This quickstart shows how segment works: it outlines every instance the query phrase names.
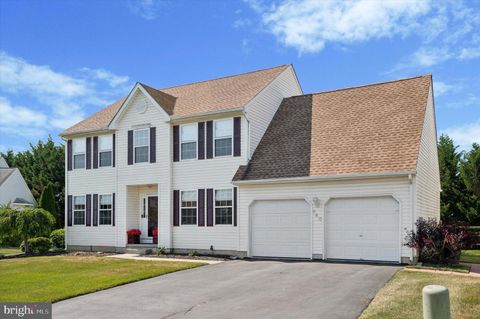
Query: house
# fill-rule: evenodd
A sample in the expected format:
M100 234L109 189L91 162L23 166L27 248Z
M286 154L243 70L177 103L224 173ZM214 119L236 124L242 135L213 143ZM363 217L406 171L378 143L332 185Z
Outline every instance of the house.
M36 205L36 202L19 169L17 168L10 168L4 158L0 156L0 205L8 205L13 208L19 209L27 207L32 207Z
M129 95L61 133L67 144L66 161L66 240L68 249L124 251L132 246L127 244L127 229L141 229L141 244L182 253L194 250L205 253L258 257L365 260L407 262L414 258L413 251L402 244L405 231L412 228L417 217L439 217L440 191L432 81L431 75L313 94L304 95L291 65L283 66L163 89L155 89L137 82ZM154 243L154 230L158 230L158 243Z

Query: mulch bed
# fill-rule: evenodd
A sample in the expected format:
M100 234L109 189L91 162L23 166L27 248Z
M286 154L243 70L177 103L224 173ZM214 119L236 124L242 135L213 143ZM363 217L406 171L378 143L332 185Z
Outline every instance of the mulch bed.
M144 255L147 257L166 258L184 259L199 260L225 261L226 260L233 259L228 257L214 256L201 256L203 255L195 256L184 255L172 254L167 254L161 255L153 254Z

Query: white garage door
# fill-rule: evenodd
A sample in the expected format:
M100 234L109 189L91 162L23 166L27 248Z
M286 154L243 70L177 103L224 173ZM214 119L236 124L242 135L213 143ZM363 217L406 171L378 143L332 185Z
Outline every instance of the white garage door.
M327 203L326 212L326 258L337 259L369 260L376 261L391 261L398 262L400 249L399 232L399 206L397 201L391 197L374 197L370 198L361 198L333 199Z
M309 204L302 200L269 200L267 201L257 201L253 203L250 209L251 223L251 255L258 257L275 257L298 258L311 258L311 217Z

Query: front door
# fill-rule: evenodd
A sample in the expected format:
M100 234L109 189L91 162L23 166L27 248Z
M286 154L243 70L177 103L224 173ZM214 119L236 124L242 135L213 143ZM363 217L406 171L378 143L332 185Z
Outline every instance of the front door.
M141 203L140 226L141 234L140 239L141 243L153 243L153 233L154 229L158 229L158 196L146 196L142 198Z

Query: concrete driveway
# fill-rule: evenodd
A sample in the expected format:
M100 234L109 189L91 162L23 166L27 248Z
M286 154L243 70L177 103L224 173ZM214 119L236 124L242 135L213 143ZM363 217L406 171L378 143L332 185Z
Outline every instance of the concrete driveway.
M377 292L399 268L395 266L310 262L254 261L230 261L223 263L182 271L82 296L53 304L53 318L179 318L329 318L357 318Z

